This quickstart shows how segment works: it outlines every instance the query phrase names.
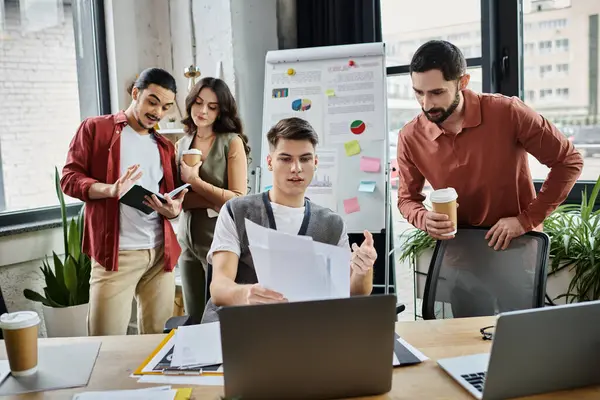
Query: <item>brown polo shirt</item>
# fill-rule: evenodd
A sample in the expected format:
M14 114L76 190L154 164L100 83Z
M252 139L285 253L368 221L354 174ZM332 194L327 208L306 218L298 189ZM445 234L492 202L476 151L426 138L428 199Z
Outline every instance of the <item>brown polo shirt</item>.
M481 94L465 89L464 94L464 119L461 132L457 134L446 132L437 125L429 121L422 113L403 127L399 135L397 156L400 176L398 195L398 206L402 215L417 228L425 230L425 213L423 189L426 179L434 189L454 187L458 194L458 224L492 227L499 219L506 217L517 217L527 232L535 228L565 199L580 175L583 165L583 159L566 137L544 118L526 105L519 98L493 94ZM537 198L528 163L528 152L551 170Z

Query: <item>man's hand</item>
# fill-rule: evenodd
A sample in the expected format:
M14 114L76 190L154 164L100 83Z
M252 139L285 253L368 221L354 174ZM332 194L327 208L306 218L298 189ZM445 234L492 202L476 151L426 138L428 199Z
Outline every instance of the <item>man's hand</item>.
M352 244L352 249L353 251L351 259L351 267L354 272L360 275L366 275L373 266L377 258L377 253L374 247L374 242L372 234L365 229L364 234L365 239L360 247L355 243Z
M501 218L487 233L485 239L489 241L489 246L494 248L496 250L505 250L510 244L511 240L526 233L518 219L515 217Z
M446 240L451 239L455 237L454 235L450 235L444 236L444 235L452 232L457 228L453 226L453 223L446 214L436 213L432 211L428 211L425 216L426 232L433 238L439 240Z
M116 182L109 187L108 196L110 198L118 198L124 193L128 190L140 179L142 175L142 171L139 171L139 164L136 164L129 167L124 175L119 178Z
M157 196L153 194L151 197L145 195L145 200L144 204L151 208L155 211L167 218L170 219L177 217L181 211L184 197L188 190L184 188L175 198L171 199L168 195L164 194L164 199L166 200L166 204L160 201Z
M263 287L259 284L254 284L246 286L246 297L245 295L246 304L250 305L263 304L282 303L288 301L283 295L275 291L270 290Z
M191 184L193 180L199 178L199 170L203 162L201 161L191 167L186 164L183 160L180 164L180 174L181 180L185 183L189 183Z

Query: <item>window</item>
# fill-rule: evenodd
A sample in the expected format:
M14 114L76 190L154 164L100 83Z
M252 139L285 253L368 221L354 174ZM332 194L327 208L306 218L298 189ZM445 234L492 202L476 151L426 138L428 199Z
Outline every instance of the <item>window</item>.
M535 49L535 44L533 43L525 43L524 47L524 51L527 53L533 53Z
M540 21L539 24L539 28L542 29L558 29L566 27L567 23L567 19L555 19L557 20Z
M556 66L557 72L564 75L568 75L569 71L569 64L557 64Z
M600 174L600 131L599 98L600 94L599 39L598 15L600 14L600 2L590 2L586 0L571 0L567 2L555 2L552 9L542 11L548 14L561 14L561 18L554 18L543 25L541 20L539 29L533 32L523 28L521 41L524 45L535 40L539 43L539 50L548 53L553 46L555 51L543 58L532 56L524 50L523 63L523 71L524 101L556 126L575 146L584 156L584 167L580 180L585 181L595 181ZM550 170L531 156L530 163L534 179L544 179ZM553 67L552 81L535 79L526 72L528 68L535 67L542 76L552 63ZM525 10L523 17L524 26L537 20L541 14L534 10ZM567 27L569 21L579 20L577 29L572 28L557 35L556 29ZM577 52L575 62L568 62L571 58L564 52L571 52L571 45ZM593 140L589 140L579 133L584 130L594 131ZM571 196L580 196L582 187L576 186L572 192ZM535 92L540 96L536 99L529 96L529 92Z
M556 92L558 97L565 99L569 97L569 88L558 88Z
M535 99L535 91L531 90L528 90L526 93L526 99L530 101L534 101Z
M106 65L103 27L97 20L103 17L103 2L74 2L69 0L39 1L0 0L0 49L0 102L3 106L3 116L0 120L0 219L16 211L32 210L59 205L54 183L54 168L58 168L60 172L64 164L69 143L82 119L87 116L100 114L108 107ZM68 202L73 203L74 199L67 198Z
M552 95L553 94L553 90L551 89L542 89L540 90L540 94L539 96L541 100L548 100Z
M480 0L460 0L461 7L457 7L455 2L451 2L439 0L424 0L417 2L412 2L407 10L405 2L394 0L381 0L381 10L383 39L386 43L387 55L387 66L394 66L408 65L416 49L422 44L433 39L441 39L453 42L464 52L469 52L465 57L481 57L481 23ZM427 15L427 18L420 18L416 16ZM395 49L392 55L390 48Z
M559 39L555 41L557 51L568 51L569 49L569 39Z
M552 72L552 65L544 65L540 66L540 77L542 78Z
M552 51L552 41L540 41L538 45L539 49L539 52L542 54L546 54Z

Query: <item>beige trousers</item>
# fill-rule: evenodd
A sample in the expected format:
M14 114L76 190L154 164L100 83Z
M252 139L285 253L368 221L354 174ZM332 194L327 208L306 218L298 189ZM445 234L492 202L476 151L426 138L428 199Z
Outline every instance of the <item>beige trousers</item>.
M173 315L175 291L174 273L164 271L164 250L162 246L154 249L120 251L118 257L118 272L108 271L96 261L92 261L92 269L90 281L90 296L88 316L88 328L90 336L118 335L125 335L131 318L132 303L134 296L137 302L137 319L138 333L143 334L162 333L166 321Z

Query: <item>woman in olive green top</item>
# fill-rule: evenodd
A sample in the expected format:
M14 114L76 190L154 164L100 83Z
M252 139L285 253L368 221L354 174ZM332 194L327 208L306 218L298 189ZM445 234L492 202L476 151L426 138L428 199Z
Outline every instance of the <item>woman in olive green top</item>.
M248 193L247 178L248 156L250 150L247 137L244 135L235 100L225 82L220 79L207 77L199 81L192 89L186 99L186 117L182 122L187 135L178 141L176 147L176 155L182 181L192 185L183 203L184 211L179 222L178 239L182 248L182 253L178 263L181 272L185 312L195 320L200 321L205 307L205 292L207 261L206 257L211 245L218 213L227 200L237 196L242 196ZM194 148L202 151L202 161L194 166L189 166L183 162L181 158L183 151Z

